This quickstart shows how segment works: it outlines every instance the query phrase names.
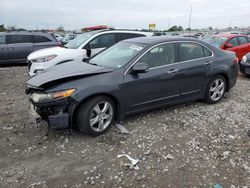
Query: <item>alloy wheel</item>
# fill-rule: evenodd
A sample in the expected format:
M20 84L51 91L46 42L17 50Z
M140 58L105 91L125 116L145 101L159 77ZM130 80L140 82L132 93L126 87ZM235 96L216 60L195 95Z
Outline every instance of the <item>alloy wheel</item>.
M212 83L210 87L209 94L209 95L211 99L211 100L216 101L220 100L222 97L225 91L225 84L223 80L219 78L218 78L216 79L212 82Z
M89 120L90 126L94 131L100 132L104 130L108 127L112 120L113 116L113 108L110 102L106 101L102 101L95 105L90 114Z

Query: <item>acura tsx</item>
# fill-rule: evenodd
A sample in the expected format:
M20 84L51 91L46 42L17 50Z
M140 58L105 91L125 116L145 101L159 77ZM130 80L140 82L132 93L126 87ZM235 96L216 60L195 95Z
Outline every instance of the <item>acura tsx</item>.
M93 136L99 135L108 130L114 120L120 120L130 114L155 108L168 104L183 102L191 100L202 99L208 103L216 103L222 99L225 93L229 91L236 83L238 72L238 60L233 52L229 52L223 51L205 42L196 39L186 38L158 37L143 37L126 40L118 43L99 54L83 61L74 61L53 67L42 73L28 80L26 92L29 96L31 112L38 114L43 119L47 121L50 128L57 129L78 127L83 132Z

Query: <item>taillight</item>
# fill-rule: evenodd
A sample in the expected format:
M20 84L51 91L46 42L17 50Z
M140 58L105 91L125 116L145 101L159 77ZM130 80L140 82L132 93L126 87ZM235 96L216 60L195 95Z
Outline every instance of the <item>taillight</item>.
M236 56L233 61L234 64L238 64L239 62L238 58Z

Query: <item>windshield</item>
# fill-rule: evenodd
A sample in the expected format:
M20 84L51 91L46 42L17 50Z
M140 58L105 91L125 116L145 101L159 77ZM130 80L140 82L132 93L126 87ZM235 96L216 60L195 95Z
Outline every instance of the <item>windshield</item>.
M144 44L138 44L132 43L120 42L104 51L95 57L91 59L90 59L89 63L98 65L99 66L107 67L115 69L118 69L124 66L125 65L140 52L141 52L146 45Z
M85 33L83 34L78 35L75 39L74 39L68 42L65 46L68 48L72 49L76 49L78 48L91 37L95 34L93 33Z
M203 40L208 43L217 47L219 47L228 39L226 37L212 36L207 36L209 37L205 37Z

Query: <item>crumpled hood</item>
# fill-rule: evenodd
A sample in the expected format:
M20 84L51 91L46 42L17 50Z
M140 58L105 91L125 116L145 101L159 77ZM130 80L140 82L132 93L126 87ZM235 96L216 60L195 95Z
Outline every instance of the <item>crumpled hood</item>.
M55 81L61 80L61 79L79 76L84 76L96 74L105 73L113 71L113 69L97 66L93 65L80 61L74 60L76 61L72 61L62 64L52 67L43 72L42 72L35 76L31 78L27 81L27 85L33 87L40 87L45 84Z
M52 48L47 48L36 51L31 53L27 58L29 60L35 59L37 58L46 56L51 55L58 55L58 56L62 54L62 55L66 56L64 55L71 55L72 57L82 55L83 57L85 53L86 55L86 50L82 49L71 49L60 47L50 47Z

